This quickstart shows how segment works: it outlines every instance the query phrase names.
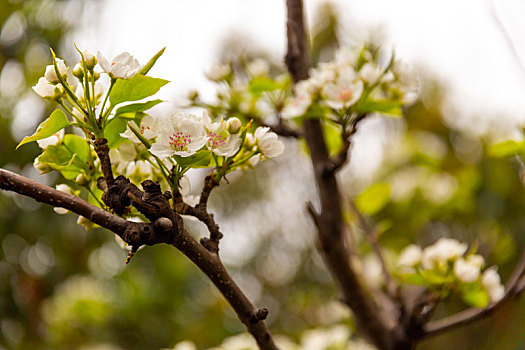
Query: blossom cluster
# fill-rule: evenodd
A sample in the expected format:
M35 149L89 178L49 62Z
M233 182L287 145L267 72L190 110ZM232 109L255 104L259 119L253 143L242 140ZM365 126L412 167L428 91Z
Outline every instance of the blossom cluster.
M449 238L441 238L435 243L423 249L416 245L410 245L403 250L397 262L403 276L409 281L425 284L434 289L446 290L450 289L460 291L464 300L477 306L484 306L485 302L478 302L470 300L475 292L477 297L482 297L484 291L492 303L503 299L505 291L496 268L492 267L485 269L482 273L485 263L484 257L478 254L467 253L468 245Z
M202 116L177 112L168 117L160 118L155 118L148 116L142 119L141 123L135 127L130 124L123 136L136 143L141 142L136 134L138 133L151 143L150 153L162 159L170 158L174 156L189 157L202 150L208 150L221 157L231 157L237 154L243 146L256 154L260 154L264 158L272 158L281 155L284 150L284 146L275 133L269 132L269 128L261 127L257 128L253 134L248 132L241 133L241 121L234 117L213 122L206 112Z
M417 81L414 75L410 74L391 59L388 64L379 64L377 55L365 47L359 52L347 49L343 49L338 52L334 61L320 63L318 67L311 69L310 78L299 82L295 87L294 97L286 101L282 114L286 118L293 118L300 117L306 114L309 108L318 104L322 107L326 107L332 111L326 115L332 119L339 119L341 115L340 110L353 112L361 110L368 112L367 100L380 101L389 106L394 104L405 105L412 103L416 96ZM379 107L379 112L389 110Z

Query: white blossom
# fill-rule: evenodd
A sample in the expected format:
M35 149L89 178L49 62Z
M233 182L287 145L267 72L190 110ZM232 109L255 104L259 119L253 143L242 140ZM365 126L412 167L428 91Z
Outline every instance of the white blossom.
M350 107L358 101L362 94L363 90L363 85L362 81L358 81L350 85L330 83L325 85L322 90L322 95L325 99L325 103L330 107L335 109L346 108Z
M268 127L258 127L255 131L254 135L257 141L258 147L264 157L269 158L273 158L278 156L282 154L284 150L284 144L279 140L277 135L273 132L269 132L270 128Z
M423 252L422 264L425 269L432 269L436 267L441 267L449 261L461 256L466 252L468 248L467 244L458 242L457 240L448 238L441 238L434 244L425 248Z
M305 91L301 91L296 94L296 96L291 99L287 100L287 101L283 109L281 114L283 118L287 118L288 119L304 115L312 103L312 98L311 94L310 94Z
M127 52L124 52L118 55L113 58L112 62L110 62L98 51L97 56L98 62L102 68L110 77L115 78L128 79L133 77L139 72L142 67L138 61L131 55Z
M495 267L488 269L484 271L481 277L481 281L484 287L487 291L490 297L491 302L496 302L502 299L505 293L504 287L501 283L500 277Z
M459 258L455 261L453 270L455 275L459 280L467 283L476 281L480 275L480 267L476 264L471 261L466 260L462 258Z
M55 186L58 191L64 192L69 194L73 194L73 189L69 186L65 184L59 184ZM70 211L67 209L60 207L54 207L53 209L57 214L64 215L69 213Z
M366 63L359 71L359 75L363 80L364 81L369 84L373 84L378 80L382 73L382 69L374 64L370 63Z
M52 145L56 145L63 139L64 135L64 129L61 129L61 130L46 138L37 141L38 144L41 149L45 149L49 146Z
M230 65L226 64L219 63L215 63L205 74L205 75L209 80L216 81L220 81L225 79L231 72L231 70Z
M158 124L160 131L155 142L150 149L151 153L161 158L166 158L175 155L186 157L193 155L208 142L208 137L201 118L192 114L176 113L162 123L160 121Z
M142 119L139 126L133 125L138 132L145 138L149 140L155 137L159 134L160 130L160 125L158 125L158 120L149 115L145 115ZM121 133L121 136L127 138L132 142L137 143L141 143L137 136L131 131L129 123L126 130L124 133Z
M61 97L63 92L63 88L61 84L54 85L48 82L47 78L41 77L38 81L36 85L31 88L37 93L37 94L43 98L52 100Z
M54 65L47 65L46 68L44 76L47 81L54 84L59 83L59 79L56 73ZM61 59L57 58L56 61L59 73L65 79L67 76L68 71L68 67L66 66L64 61Z
M241 139L238 135L228 133L228 124L222 119L218 122L212 123L210 117L206 114L204 114L204 124L206 128L208 140L207 145L209 149L219 156L231 157L238 151L241 145Z
M420 263L422 259L423 255L422 250L419 246L412 244L408 246L401 252L398 262L398 264L401 266L413 267Z
M253 77L261 76L266 75L268 74L270 70L270 66L268 62L262 58L258 58L254 60L247 64L247 70L249 74Z

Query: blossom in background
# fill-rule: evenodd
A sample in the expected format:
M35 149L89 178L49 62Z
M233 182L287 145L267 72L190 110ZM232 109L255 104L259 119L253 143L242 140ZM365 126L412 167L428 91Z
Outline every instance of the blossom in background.
M278 156L282 154L284 150L284 144L279 140L277 135L273 132L269 132L270 128L268 127L258 127L255 131L254 135L259 149L264 157L269 158L273 158Z
M101 103L101 98L104 93L104 88L101 82L97 81L94 86L95 98L95 105L98 105L100 101ZM81 102L85 104L84 88L82 84L78 84L75 90L75 94ZM92 90L90 90L90 98L93 99L93 96L91 96L92 92Z
M480 266L474 262L466 260L463 258L459 258L455 261L453 269L455 275L461 282L474 282L479 278L480 274Z
M435 267L443 266L449 261L464 255L468 248L467 243L461 243L454 239L446 238L441 238L434 244L430 246L425 248L423 252L422 264L425 269L431 269Z
M484 271L481 278L481 281L484 287L487 291L489 295L491 302L497 302L502 299L505 293L504 287L501 283L500 277L497 272L496 268L492 267Z
M205 75L209 80L214 81L219 81L223 80L231 73L231 69L229 64L215 63L205 74Z
M61 130L46 138L37 141L38 144L41 149L45 150L48 146L53 145L57 145L63 139L64 135L64 129L61 129Z
M155 143L153 143L150 149L151 153L161 158L166 158L175 155L186 157L193 155L208 142L208 137L202 120L203 119L193 114L175 113L166 120L157 124L160 130Z
M54 65L47 65L46 68L44 76L46 80L50 83L55 84L59 83L59 79L56 73L56 71ZM61 59L57 58L56 61L59 72L61 76L65 79L67 76L68 71L68 67L66 66L64 61Z
M400 255L398 262L398 265L403 266L409 267L413 267L420 263L423 255L422 250L419 246L412 244L411 244L404 249Z
M324 86L322 90L322 95L325 99L325 103L330 107L336 109L347 108L351 106L357 102L361 96L363 91L363 81L358 81L351 84L345 84L329 83Z
M138 61L131 55L127 52L124 52L118 55L113 58L112 62L110 62L98 51L97 56L98 62L102 68L111 78L115 78L128 79L133 77L139 72L142 67Z
M204 123L207 133L208 140L207 143L208 148L213 151L216 155L220 156L231 157L238 151L241 145L241 139L238 135L228 133L228 123L222 119L218 122L213 122L212 124L210 117L206 114L204 114Z
M247 64L246 69L249 74L253 77L262 76L267 75L270 71L270 67L269 63L265 59L259 58L256 59Z
M359 71L359 75L363 80L365 83L370 84L370 85L375 83L380 78L383 71L381 68L376 65L372 63L367 63L363 65Z

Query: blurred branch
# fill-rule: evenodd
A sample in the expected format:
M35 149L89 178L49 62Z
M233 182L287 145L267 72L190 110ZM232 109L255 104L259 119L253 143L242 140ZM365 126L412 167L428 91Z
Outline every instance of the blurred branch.
M525 250L505 285L505 293L502 299L498 302L494 303L483 309L471 308L440 320L429 322L424 328L424 336L431 336L443 333L444 332L473 322L486 317L498 310L510 300L519 295L523 290L525 282L523 278L525 274Z
M80 215L105 228L109 229L134 247L144 244L151 245L162 243L171 244L183 253L203 271L219 290L232 307L241 321L252 335L261 349L268 350L277 350L264 320L268 313L268 309L257 309L248 299L229 275L217 254L212 253L199 243L185 230L182 218L170 208L167 195L160 192L160 185L147 180L143 183L144 193L122 176L114 180L112 196L122 196L124 192L136 208L155 224L131 222L103 210L75 196L57 190L0 168L0 189L11 191L30 197L40 202L67 209Z
M366 237L380 263L386 286L388 294L392 298L398 303L399 307L403 307L402 302L399 296L399 287L392 277L388 269L384 256L378 243L378 232L371 227L367 222L363 215L357 208L354 202L350 200L350 206L352 210L356 216L358 225L365 233L365 237Z
M316 119L309 119L304 121L303 132L310 151L315 178L320 196L321 212L317 214L311 205L308 208L317 228L322 255L334 278L338 283L343 295L344 302L351 308L358 323L370 340L381 349L392 349L394 341L391 333L369 294L364 288L350 262L349 250L343 234L341 200L337 182L334 172L326 172L330 160L320 121ZM308 78L308 71L309 67L306 36L303 15L303 5L301 0L287 0L287 29L288 47L285 61L294 83Z

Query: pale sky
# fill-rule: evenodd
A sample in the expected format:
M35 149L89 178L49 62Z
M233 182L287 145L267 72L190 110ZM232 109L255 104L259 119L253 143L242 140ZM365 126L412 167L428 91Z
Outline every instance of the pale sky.
M496 118L505 125L525 120L525 74L519 63L520 58L525 59L525 27L519 23L525 16L525 5L520 0L428 0L424 1L408 0L391 1L387 0L333 0L340 12L345 34L355 44L370 36L371 31L380 29L386 45L392 46L400 59L427 70L448 84L448 92L446 112L456 124L462 115L461 124L472 125L472 117L479 132L491 127L481 115ZM203 73L216 58L222 40L236 30L258 47L267 50L278 60L285 55L285 9L283 0L183 0L171 1L151 0L147 2L132 0L110 0L98 3L87 2L90 11L85 11L81 28L66 39L66 43L75 42L80 47L95 51L100 50L109 57L127 50L143 62L161 48L167 46L166 52L151 73L173 81L162 90L160 97L180 104L189 88L197 88L211 96L213 87L205 80ZM321 0L305 0L309 23L314 22L311 17Z

